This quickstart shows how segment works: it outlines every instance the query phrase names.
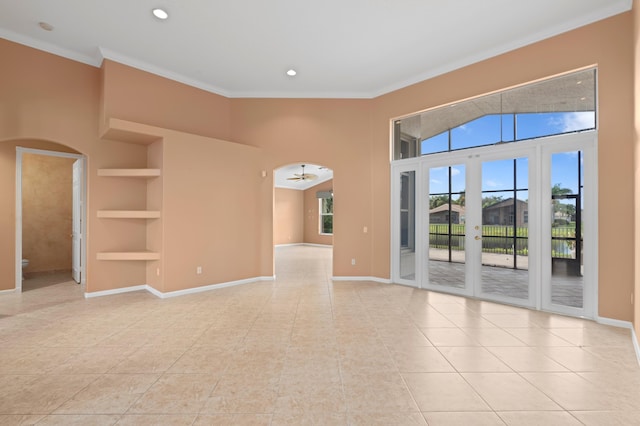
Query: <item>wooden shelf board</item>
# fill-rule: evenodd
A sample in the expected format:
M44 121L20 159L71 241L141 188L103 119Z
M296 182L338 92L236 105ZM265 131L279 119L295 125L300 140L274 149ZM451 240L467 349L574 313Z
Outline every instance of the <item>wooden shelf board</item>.
M112 218L117 219L121 218L124 219L128 218L135 219L154 219L160 217L160 211L140 210L100 210L96 213L98 218Z
M141 168L139 169L98 169L98 176L109 177L135 177L146 178L157 177L161 175L161 169Z
M147 251L133 251L131 252L101 252L97 253L97 260L118 260L135 261L144 260L142 261L151 260L160 260L160 253Z

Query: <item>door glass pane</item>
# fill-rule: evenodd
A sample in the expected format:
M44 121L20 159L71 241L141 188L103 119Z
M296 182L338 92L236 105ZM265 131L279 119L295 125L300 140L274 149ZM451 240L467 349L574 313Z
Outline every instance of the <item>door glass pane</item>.
M481 236L482 254L482 293L496 295L509 298L529 299L528 246L529 203L528 190L528 158L519 158L486 162L482 162L482 232Z
M583 228L584 228L582 207L583 203L583 196L582 151L575 151L553 154L551 161L552 225L551 230L551 253L552 259L551 298L553 304L582 308L584 287L583 278Z
M465 237L466 233L465 214L465 165L455 165L446 167L432 168L429 173L429 280L430 284L459 288L465 288Z
M415 171L409 171L400 173L400 234L400 277L404 279L415 280L415 182Z

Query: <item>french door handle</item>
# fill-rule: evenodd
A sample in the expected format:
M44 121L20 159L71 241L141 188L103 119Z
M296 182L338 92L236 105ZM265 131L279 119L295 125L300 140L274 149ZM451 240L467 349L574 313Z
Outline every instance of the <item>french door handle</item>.
M480 236L475 236L475 240L480 240L483 238Z

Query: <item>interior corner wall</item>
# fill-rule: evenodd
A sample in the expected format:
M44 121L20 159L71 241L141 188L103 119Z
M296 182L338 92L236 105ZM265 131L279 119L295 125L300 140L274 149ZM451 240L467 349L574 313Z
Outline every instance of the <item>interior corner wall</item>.
M634 157L635 162L634 191L634 229L635 253L634 260L635 269L633 295L634 311L633 321L636 338L640 339L640 0L634 0L632 11L633 17L634 67L634 143L635 154ZM637 341L638 347L640 349L640 341Z
M304 191L294 189L282 188L275 188L274 193L274 212L273 241L273 245L298 244L304 242Z
M361 232L365 226L371 231L374 212L372 210L372 181L368 177L372 175L371 100L345 99L231 99L232 140L261 148L268 156L265 160L265 170L274 170L286 164L297 163L321 164L334 171L334 198L336 206L333 242L333 276L371 276L372 266L372 232L367 233ZM356 265L351 264L352 257L357 259ZM381 261L388 263L388 258Z
M228 98L215 94L109 60L104 60L102 65L103 79L103 106L105 119L114 118L220 139L228 140L230 136L230 102Z
M164 177L162 173L164 161L164 142L162 139L150 144L147 148L147 167L151 168L160 169L161 175L147 182L146 203L146 210L160 211L160 217L146 221L146 249L160 254L160 260L147 261L146 268L147 284L160 292L164 292L164 270L163 266L164 252L164 219L162 213L164 209L163 196L163 183Z
M328 180L304 191L304 242L312 244L331 245L333 244L333 235L323 235L319 233L320 226L319 211L319 202L316 193L319 191L330 191L333 187L333 180ZM334 203L334 210L336 208Z

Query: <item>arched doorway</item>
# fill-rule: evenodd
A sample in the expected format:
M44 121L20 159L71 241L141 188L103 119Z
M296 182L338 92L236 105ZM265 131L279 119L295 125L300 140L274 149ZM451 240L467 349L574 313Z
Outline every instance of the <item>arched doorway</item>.
M304 256L299 248L294 255L292 247L313 247L318 250L305 250L315 256L327 257L331 262L333 243L333 170L327 167L311 163L301 162L286 165L274 170L274 195L273 238L274 252L277 260L278 256L285 256L289 253L296 256Z

